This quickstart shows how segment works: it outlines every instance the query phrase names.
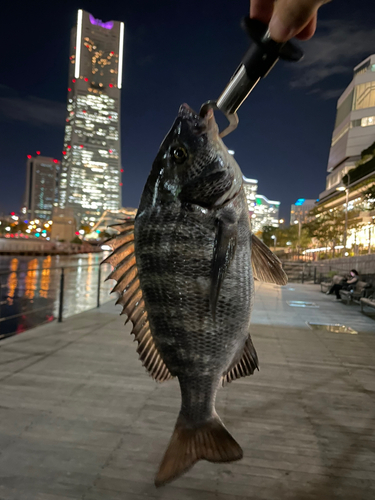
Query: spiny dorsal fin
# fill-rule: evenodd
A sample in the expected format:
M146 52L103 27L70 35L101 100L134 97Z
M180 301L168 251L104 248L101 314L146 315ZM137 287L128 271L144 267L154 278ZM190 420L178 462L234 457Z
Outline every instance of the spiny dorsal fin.
M240 359L232 364L226 373L223 374L222 379L222 384L224 385L237 379L243 377L251 375L254 373L255 369L259 369L257 354L253 345L250 335L247 339Z
M251 257L253 273L255 279L260 281L282 285L286 285L288 281L288 278L282 267L281 261L279 259L262 241L253 234L252 235L252 244Z
M143 364L154 379L160 382L173 378L158 351L153 339L141 290L138 275L134 250L134 219L128 219L122 224L117 224L114 226L120 233L106 243L112 247L113 251L111 255L103 262L111 264L114 268L107 279L115 279L117 283L112 291L120 294L116 304L120 304L124 307L121 314L126 314L133 325L132 333L138 343L137 351Z

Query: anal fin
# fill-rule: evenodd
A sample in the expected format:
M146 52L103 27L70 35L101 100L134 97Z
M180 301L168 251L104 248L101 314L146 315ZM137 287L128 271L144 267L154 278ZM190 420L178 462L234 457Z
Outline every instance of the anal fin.
M222 384L224 385L237 379L243 377L249 376L254 373L255 369L259 370L259 366L257 354L252 342L250 335L247 339L240 359L235 361L230 367L227 372L223 374L222 379Z

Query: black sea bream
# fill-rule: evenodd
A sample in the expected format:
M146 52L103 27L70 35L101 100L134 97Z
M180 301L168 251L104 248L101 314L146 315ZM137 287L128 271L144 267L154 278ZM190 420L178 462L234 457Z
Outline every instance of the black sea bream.
M258 366L258 358L249 334L250 318L254 294L253 273L256 279L285 285L287 279L279 261L259 239L251 235L249 213L243 188L241 170L218 135L218 128L211 110L203 117L195 114L187 105L182 105L171 129L160 148L143 192L136 218L115 226L120 233L111 243L115 252L107 259L115 268L109 277L118 281L114 290L121 294L118 301L134 325L133 332L139 344L137 350L144 365L155 380L163 381L177 376L181 390L182 404L174 432L157 474L155 484L160 486L176 478L201 459L216 462L227 462L242 459L242 449L226 429L215 410L215 398L218 387L222 384L253 373Z

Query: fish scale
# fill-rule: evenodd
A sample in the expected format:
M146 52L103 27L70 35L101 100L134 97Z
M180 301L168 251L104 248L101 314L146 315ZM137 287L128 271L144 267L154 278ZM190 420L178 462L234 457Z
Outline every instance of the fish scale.
M183 105L174 124L161 146L144 189L135 221L126 221L123 228L116 226L120 233L113 241L114 253L106 260L116 267L111 274L118 282L114 290L120 292L119 303L133 323L133 333L138 343L137 351L144 366L156 380L162 381L177 377L181 391L181 408L174 432L155 479L155 485L160 486L180 476L201 459L217 462L239 460L243 450L226 429L215 410L216 393L221 384L252 374L258 366L258 359L249 334L250 318L254 293L253 276L272 283L285 284L287 279L279 261L266 246L251 233L248 209L242 186L241 170L220 139L212 110L202 117L194 113L187 105ZM134 251L135 265L131 258Z

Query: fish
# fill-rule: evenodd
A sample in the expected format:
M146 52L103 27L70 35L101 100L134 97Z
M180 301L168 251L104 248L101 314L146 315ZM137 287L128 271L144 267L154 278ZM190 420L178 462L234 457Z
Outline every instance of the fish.
M254 279L285 286L287 278L280 261L265 244L252 233L249 212L244 192L241 169L219 136L218 128L212 109L200 117L187 104L183 104L169 132L161 144L143 191L136 216L113 226L119 232L109 243L114 251L105 261L113 265L113 270L107 279L116 279L117 302L133 324L133 333L138 344L137 351L142 363L151 376L160 383L177 377L181 392L181 407L173 433L155 478L155 486L162 486L181 476L200 460L215 462L231 462L243 458L242 448L229 432L215 410L215 399L219 387L242 377L252 375L259 367L258 357L250 335L250 319L254 296Z

